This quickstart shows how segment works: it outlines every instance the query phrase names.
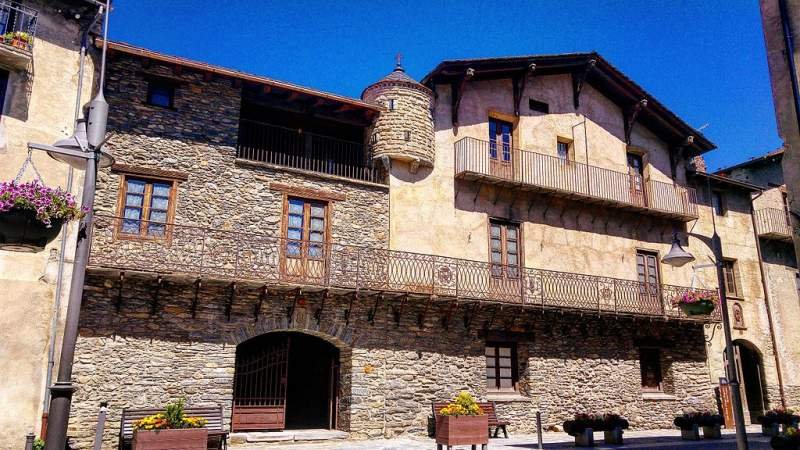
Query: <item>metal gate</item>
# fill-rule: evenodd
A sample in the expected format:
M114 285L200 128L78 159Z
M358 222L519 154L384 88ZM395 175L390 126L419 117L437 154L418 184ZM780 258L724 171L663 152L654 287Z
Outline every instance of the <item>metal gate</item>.
M285 417L287 386L289 341L289 336L281 336L265 346L240 348L241 353L237 352L234 385L232 420L232 431L281 430L285 428Z

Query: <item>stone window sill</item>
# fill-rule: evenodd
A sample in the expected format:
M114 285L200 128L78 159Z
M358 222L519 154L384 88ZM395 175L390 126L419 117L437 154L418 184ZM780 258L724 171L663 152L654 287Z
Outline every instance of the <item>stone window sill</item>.
M676 400L677 398L673 395L668 394L661 392L642 392L642 400L663 401Z
M518 393L502 392L488 392L486 395L487 401L492 401L501 403L504 402L527 402L531 399Z

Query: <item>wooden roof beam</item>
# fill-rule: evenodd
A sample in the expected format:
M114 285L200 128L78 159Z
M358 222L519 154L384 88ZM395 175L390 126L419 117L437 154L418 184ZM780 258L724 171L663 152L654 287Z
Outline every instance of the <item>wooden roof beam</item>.
M571 72L573 92L573 103L576 110L580 107L580 96L586 81L586 79L590 73L596 66L597 60L593 58L587 60L582 72Z

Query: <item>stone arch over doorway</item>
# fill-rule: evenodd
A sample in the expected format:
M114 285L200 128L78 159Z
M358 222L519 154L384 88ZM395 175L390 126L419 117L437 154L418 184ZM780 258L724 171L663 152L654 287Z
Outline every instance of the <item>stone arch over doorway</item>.
M745 412L745 418L750 420L750 423L757 423L757 417L763 414L769 408L767 400L767 388L762 353L754 343L744 339L737 339L732 342L734 349L734 354L736 361L737 374L740 381L743 405Z
M294 323L279 321L263 321L238 329L231 340L237 345L234 374L233 407L231 422L233 431L255 431L316 428L348 430L350 419L349 405L352 367L352 340L346 327L337 326L325 327L313 326L304 322Z

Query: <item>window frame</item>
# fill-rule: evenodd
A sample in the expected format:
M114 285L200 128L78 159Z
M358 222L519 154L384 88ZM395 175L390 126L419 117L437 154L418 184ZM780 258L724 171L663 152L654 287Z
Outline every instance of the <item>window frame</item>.
M179 181L177 179L121 173L120 178L120 184L118 189L117 210L117 215L119 222L115 227L115 239L124 240L158 240L171 241L177 198L177 189ZM147 233L148 225L151 221L150 217L153 183L162 184L169 184L170 188L166 213L165 230L163 235L151 235ZM135 234L123 231L125 220L125 210L127 206L128 183L131 179L146 183L142 198L141 215L139 219L139 233Z
M711 192L710 204L712 211L716 216L721 217L726 216L728 211L726 195L722 190L716 189L712 189Z
M489 255L490 273L493 278L510 279L520 279L523 265L523 246L522 227L521 223L500 219L490 218L488 222L488 247ZM508 264L508 227L510 226L516 229L516 238L512 240L516 245L516 249L517 263L512 266ZM501 263L495 263L492 259L492 255L494 251L492 247L492 240L495 239L492 235L492 227L497 224L500 228L500 247ZM516 267L516 274L510 274L509 267ZM502 269L498 272L494 269L498 266Z
M484 377L486 381L486 386L487 392L494 393L519 393L519 364L517 343L512 341L486 341L484 348ZM501 367L499 362L500 356L499 348L510 348L511 380L511 390L503 390L499 385L501 379L506 378L500 376L499 368ZM494 347L495 371L495 376L491 378L494 382L494 386L490 386L490 379L486 371L490 368L487 362L488 355L486 354L489 347Z
M328 252L328 248L330 241L330 218L331 202L327 200L316 198L311 198L295 195L285 194L283 201L283 217L281 231L281 236L285 243L281 247L283 257L293 259L305 259L319 261L326 259ZM311 231L311 219L312 221L311 208L314 205L320 205L324 207L323 221L323 240L318 243L322 246L322 251L320 256L311 256L308 251L312 241L309 239ZM303 222L301 226L302 234L300 239L290 239L288 235L289 228L295 228L289 226L290 204L291 200L299 200L303 202ZM290 242L301 242L300 253L296 255L291 255L288 250ZM313 241L316 245L317 241Z
M738 273L738 260L731 258L723 258L722 262L723 280L725 284L727 297L734 298L742 298L741 283ZM733 282L733 289L731 289L729 282Z
M556 144L556 156L563 165L570 165L574 160L574 154L572 142L565 139L559 138ZM560 151L563 145L566 149L566 155L562 158Z
M147 86L145 101L146 104L155 107L175 110L175 100L177 89L177 83L170 80L152 77L146 78ZM159 104L152 101L152 96L156 86L167 89L168 93L169 104L165 105Z
M662 361L662 349L657 347L651 347L646 346L642 347L639 347L640 381L641 391L649 393L664 393L664 380L665 376L664 371L664 365ZM657 363L656 372L658 375L658 386L656 387L645 386L645 354L650 354L651 358L654 352L656 358L653 360Z

